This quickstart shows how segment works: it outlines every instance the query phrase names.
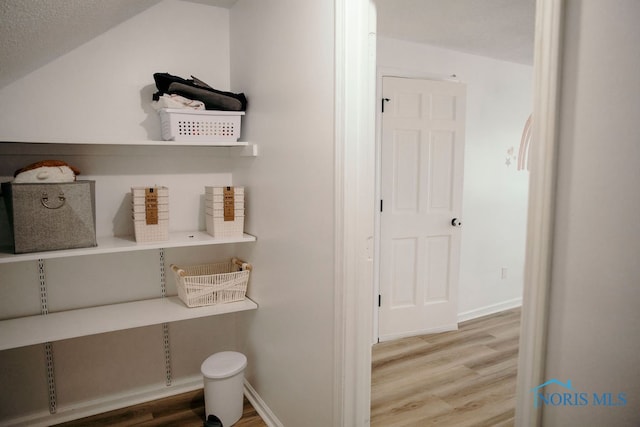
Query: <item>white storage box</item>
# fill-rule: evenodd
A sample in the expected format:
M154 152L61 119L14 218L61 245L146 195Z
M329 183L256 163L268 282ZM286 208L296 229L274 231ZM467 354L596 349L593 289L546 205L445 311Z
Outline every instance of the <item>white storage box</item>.
M220 195L220 196L217 195L213 196L205 195L205 201L207 206L212 207L218 207L218 206L222 208L224 205L224 196ZM241 196L236 196L234 200L235 206L234 208L237 209L244 208L244 198L241 194Z
M144 218L140 220L134 220L134 228L135 238L137 242L152 242L169 240L169 220L159 219L157 224L147 224Z
M146 222L147 218L146 216L146 212L144 210L141 212L133 212L133 219L136 220L142 220ZM159 210L158 209L157 215L157 219L160 220L169 220L169 214L168 210L163 211Z
M205 217L207 233L214 237L219 238L242 237L244 232L244 216L241 217L237 216L231 221L225 221L223 217L214 217L210 215L206 215Z
M244 194L244 187L223 187L205 186L205 194L210 195L208 194L215 195L220 195L220 196L224 195L224 190L227 189L232 188L236 197L245 195Z
M223 238L234 237L242 237L244 230L244 218L245 214L244 201L244 187L217 187L207 186L205 189L205 209L206 229L209 234L215 237Z
M224 206L216 206L212 207L208 206L205 206L205 214L215 217L224 218ZM236 203L234 211L234 216L238 216L243 217L244 215L244 207L238 207L238 204Z
M223 111L180 109L161 109L159 113L160 115L162 130L162 139L168 140L188 142L192 141L211 142L237 142L240 136L241 128L241 117L246 113L239 111Z
M174 273L179 298L189 307L196 307L244 300L246 293L251 267L248 263L233 258L228 261L182 267L172 264L171 268Z
M236 202L244 202L244 193L245 195L244 187L235 187L231 186L221 187L211 187L207 186L205 189L205 199L208 203L212 202L219 203L224 203L225 189L228 191L232 190L235 203Z
M159 203L168 203L168 188L163 186L145 187L137 186L139 187L133 187L131 188L133 200L134 205L136 203L144 202L148 189L153 191L157 196Z
M131 187L132 199L132 214L134 225L134 231L136 242L148 242L165 241L169 239L169 218L168 187Z
M146 205L143 203L139 204L133 204L132 207L132 211L134 214L134 218L137 214L141 213L144 215L146 211ZM168 212L169 208L168 203L164 203L166 204L158 204L157 207L158 212Z

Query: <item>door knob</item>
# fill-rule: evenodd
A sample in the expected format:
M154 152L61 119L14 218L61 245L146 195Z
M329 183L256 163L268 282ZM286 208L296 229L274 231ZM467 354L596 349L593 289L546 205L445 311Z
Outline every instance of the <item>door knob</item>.
M462 222L457 218L453 218L451 221L451 225L455 227L459 227L462 226Z

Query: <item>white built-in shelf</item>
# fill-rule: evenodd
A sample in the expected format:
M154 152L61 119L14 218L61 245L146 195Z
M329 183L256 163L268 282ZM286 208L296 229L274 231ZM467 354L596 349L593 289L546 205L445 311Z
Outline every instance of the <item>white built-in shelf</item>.
M181 141L147 140L133 140L131 141L115 141L97 142L75 141L70 141L60 142L58 143L95 145L96 144L101 145L131 145L164 146L196 146L219 147L233 147L253 145L245 141L228 142L204 141Z
M243 301L193 308L186 307L178 297L167 297L99 306L10 319L0 321L0 351L14 348L103 333L230 313L257 309L257 304L246 297ZM60 154L76 154L81 153L94 155L109 154L120 150L115 146L141 146L170 147L162 150L177 151L181 147L217 147L206 154L248 157L258 156L258 144L246 142L168 141L136 140L18 140L0 137L0 154L32 155L53 152ZM12 254L12 248L0 248L0 264L58 258L171 248L254 242L257 238L248 234L232 238L215 238L203 231L170 232L169 241L137 243L133 237L98 237L96 247L21 254ZM145 153L145 148L129 148L126 152Z
M227 149L230 155L244 157L254 157L258 155L258 148L257 144L245 141L229 142L201 141L172 141L150 140L75 140L71 139L67 140L58 139L46 140L19 140L0 137L0 143L6 143L58 145L109 146L145 146L168 147L218 147L218 149Z
M168 297L79 309L12 319L0 321L0 351L19 347L103 333L191 319L257 309L257 304L248 298L242 301L191 308L186 307L178 297Z
M157 146L161 145L170 146L178 146L182 145L189 146L207 146L220 147L243 146L251 144L245 141L228 142L212 141L175 141L153 140L121 140L99 139L95 140L89 139L49 139L45 140L31 139L0 138L0 142L12 142L32 144L69 144L92 145L146 145Z
M93 255L146 250L153 249L198 246L252 242L256 241L256 237L248 234L244 234L240 237L220 238L215 238L203 231L184 231L170 233L169 240L165 241L138 243L132 236L124 237L97 237L98 246L94 247L19 254L12 254L10 248L0 248L0 264L45 259L71 257L85 255Z

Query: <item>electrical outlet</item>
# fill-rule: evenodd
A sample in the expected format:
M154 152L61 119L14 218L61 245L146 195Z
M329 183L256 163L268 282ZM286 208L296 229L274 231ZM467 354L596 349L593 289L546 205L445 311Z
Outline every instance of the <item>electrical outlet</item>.
M501 272L501 279L507 279L508 274L508 270L507 267L502 267Z

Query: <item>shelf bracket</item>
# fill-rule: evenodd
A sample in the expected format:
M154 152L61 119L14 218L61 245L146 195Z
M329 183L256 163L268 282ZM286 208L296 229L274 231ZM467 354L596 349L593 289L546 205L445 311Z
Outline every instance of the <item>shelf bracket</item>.
M44 343L47 377L48 388L49 404L49 412L54 415L57 411L57 402L56 389L54 369L54 361L52 344L53 343L49 342Z
M44 265L44 259L38 259L38 272L40 291L41 315L48 315L48 305L46 283L46 279Z
M162 323L163 331L163 342L164 348L165 370L165 383L167 387L172 385L171 357L170 346L169 323Z
M163 298L166 297L166 284L165 261L165 257L164 248L160 248L159 251L159 259L160 277L161 295Z
M169 324L167 323L162 323L163 333L163 343L165 366L165 380L166 386L171 386L172 382L171 359L170 343ZM166 283L165 260L164 248L159 248L159 260L160 276L161 294L162 298L166 298Z
M50 414L55 414L57 410L57 400L55 380L54 358L53 353L53 347L51 342L46 342L44 345L48 390L49 410ZM48 315L48 302L45 271L43 259L38 259L38 272L40 291L41 315Z

